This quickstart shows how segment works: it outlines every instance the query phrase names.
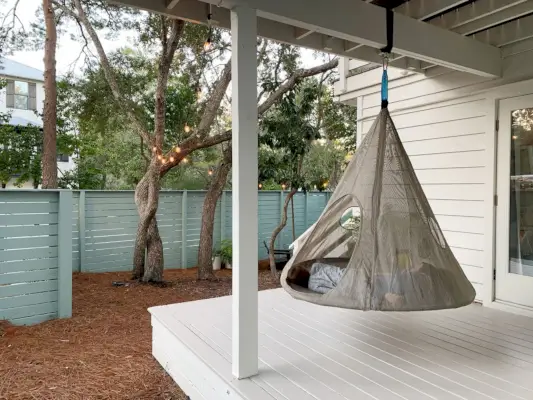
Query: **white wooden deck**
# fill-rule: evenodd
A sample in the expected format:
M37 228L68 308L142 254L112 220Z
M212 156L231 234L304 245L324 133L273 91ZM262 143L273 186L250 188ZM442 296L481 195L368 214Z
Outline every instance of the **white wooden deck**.
M409 313L363 312L322 307L294 300L280 289L259 293L260 374L250 379L236 380L231 376L231 297L226 297L152 308L153 340L153 354L191 399L305 400L422 399L496 399L533 399L533 319L475 305L455 310Z

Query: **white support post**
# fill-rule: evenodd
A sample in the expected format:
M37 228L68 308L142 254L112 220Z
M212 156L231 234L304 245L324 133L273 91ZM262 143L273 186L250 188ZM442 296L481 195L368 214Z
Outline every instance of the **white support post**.
M350 60L346 57L342 57L339 61L339 67L338 65L339 73L339 92L344 94L347 90L347 81L349 70L349 64Z
M258 168L257 66L256 61L257 26L256 10L242 6L231 9L232 59L232 122L233 162L232 180L233 191L232 200L233 286L232 339L232 374L240 379L250 377L258 373L258 219L258 194L257 190Z

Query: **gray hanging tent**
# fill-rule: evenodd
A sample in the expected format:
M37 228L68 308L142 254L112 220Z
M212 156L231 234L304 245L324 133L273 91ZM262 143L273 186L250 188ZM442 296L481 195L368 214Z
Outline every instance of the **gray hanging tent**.
M399 311L430 310L462 307L474 302L475 292L445 240L398 135L384 100L385 105L351 161L325 209L311 232L303 240L296 253L283 270L281 282L285 290L295 298L322 305L365 310Z

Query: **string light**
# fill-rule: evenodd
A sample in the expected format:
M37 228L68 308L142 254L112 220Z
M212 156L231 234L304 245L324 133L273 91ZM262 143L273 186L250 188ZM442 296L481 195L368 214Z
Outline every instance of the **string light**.
M155 152L157 151L157 147L155 146L153 146L152 151Z
M286 189L286 185L284 184L281 185L283 191L284 190Z
M175 160L174 157L171 156L169 159L169 160L172 164Z
M189 160L185 157L186 158L183 158L182 162L185 163L189 162L187 161Z
M258 188L261 189L262 189L263 185L260 183L259 182Z
M178 153L180 153L181 152L181 148L178 146L175 147L175 152Z
M326 181L323 183L323 187L326 188L328 185L328 181Z
M163 156L162 158L162 155L159 155L157 156L158 160L162 160Z
M211 176L213 175L213 172L210 168L208 171L208 175Z
M514 140L518 139L518 136L514 135L512 137L513 141Z
M189 133L191 129L189 125L186 123L184 127L184 131L187 133Z
M212 16L211 9L211 5L208 7L210 7L209 14L208 12L207 18L208 28L209 26L208 35L206 40L204 43L204 51L207 52L211 50L212 40L212 33L211 20Z
M161 162L162 160L162 164L166 164L167 160L164 158L162 158Z

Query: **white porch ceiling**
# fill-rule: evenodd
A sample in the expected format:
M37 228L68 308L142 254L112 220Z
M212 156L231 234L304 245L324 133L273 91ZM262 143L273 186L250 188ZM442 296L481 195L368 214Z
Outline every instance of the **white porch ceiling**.
M392 66L422 72L435 64L480 75L492 77L501 75L502 55L510 45L518 46L524 40L533 40L533 0L334 0L320 1L298 0L109 0L117 3L139 8L198 23L206 23L210 3L212 7L213 21L223 28L230 28L230 9L236 6L249 6L258 10L258 35L271 39L374 63L381 63L379 49L385 45L385 11L381 6L395 6L395 31Z

